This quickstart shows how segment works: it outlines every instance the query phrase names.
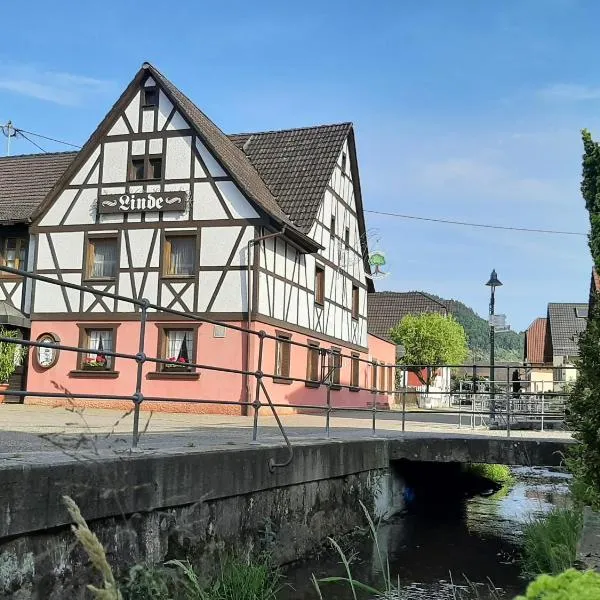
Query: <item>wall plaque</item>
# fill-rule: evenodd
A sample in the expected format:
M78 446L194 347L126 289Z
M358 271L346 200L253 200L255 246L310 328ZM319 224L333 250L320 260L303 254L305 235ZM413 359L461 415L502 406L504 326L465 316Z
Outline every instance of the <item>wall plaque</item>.
M185 211L188 194L184 191L178 191L174 192L140 193L101 195L98 198L98 214L165 212L170 211L181 212Z

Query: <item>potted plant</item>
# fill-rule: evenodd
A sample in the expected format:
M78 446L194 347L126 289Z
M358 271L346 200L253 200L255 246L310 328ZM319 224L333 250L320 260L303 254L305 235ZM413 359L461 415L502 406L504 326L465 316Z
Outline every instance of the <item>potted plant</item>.
M107 360L105 356L99 353L95 358L87 357L83 359L82 368L85 370L107 370Z
M185 358L180 356L181 357L170 357L167 359L169 362L163 365L163 370L169 372L187 372L189 369L188 362Z
M24 351L24 347L16 343L5 341L0 342L0 403L5 402L5 397L4 393L9 387L9 381L23 357ZM0 327L0 337L9 338L17 340L21 338L18 330L6 330Z

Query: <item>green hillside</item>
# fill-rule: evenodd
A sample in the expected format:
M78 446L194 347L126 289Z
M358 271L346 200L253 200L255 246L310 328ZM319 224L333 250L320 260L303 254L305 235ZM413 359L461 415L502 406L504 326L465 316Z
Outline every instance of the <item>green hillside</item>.
M469 347L472 353L469 358L469 362L473 360L480 361L489 361L489 328L488 321L480 317L469 307L457 300L448 300L429 294L447 305L450 311L457 320L465 329L469 342ZM519 333L512 331L495 334L495 359L499 362L522 362L523 356L524 332Z

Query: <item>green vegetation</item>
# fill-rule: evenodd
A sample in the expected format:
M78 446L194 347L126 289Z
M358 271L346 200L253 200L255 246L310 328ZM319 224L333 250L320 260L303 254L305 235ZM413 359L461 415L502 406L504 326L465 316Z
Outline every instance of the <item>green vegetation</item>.
M517 597L515 600L597 600L600 596L600 575L594 571L581 572L574 569L570 569L556 576L542 575L530 584L525 595Z
M4 384L8 383L10 378L14 372L18 363L24 352L23 346L15 343L4 341L0 341L0 384ZM0 328L0 336L2 337L14 339L19 339L19 333L15 330L7 330L1 327Z
M479 316L469 307L457 300L447 300L431 294L427 294L448 306L449 311L463 327L467 336L470 355L468 359L469 363L475 361L480 362L489 360L489 325L487 320ZM495 341L495 358L497 362L521 362L523 358L524 334L513 331L496 334Z
M547 574L556 575L573 566L576 558L577 545L583 522L581 511L573 508L556 508L547 514L536 517L527 524L524 530L523 559L522 564L524 573L528 576L534 577L540 574Z
M574 432L574 438L579 441L568 458L567 465L574 476L572 492L576 501L590 505L596 509L600 509L600 444L598 443L600 427L600 339L600 303L596 297L588 317L587 329L579 338L578 378L571 393L569 404L568 424ZM589 244L594 266L600 273L600 146L592 138L589 132L585 130L582 133L584 149L581 191L589 214L590 225Z
M473 463L467 466L468 472L481 476L503 486L512 484L514 481L514 477L510 468L505 465L477 463Z
M137 565L132 568L123 584L124 600L275 600L281 588L281 576L278 570L273 568L268 560L264 558L254 561L237 558L228 558L222 562L218 575L206 583L189 562L174 560L167 562L164 567L149 567Z
M463 327L452 317L446 317L438 313L425 313L417 315L408 314L391 331L391 336L395 343L403 345L405 352L401 362L408 365L427 365L460 364L466 359L468 352L467 341ZM423 383L427 383L421 375L421 369L413 369Z

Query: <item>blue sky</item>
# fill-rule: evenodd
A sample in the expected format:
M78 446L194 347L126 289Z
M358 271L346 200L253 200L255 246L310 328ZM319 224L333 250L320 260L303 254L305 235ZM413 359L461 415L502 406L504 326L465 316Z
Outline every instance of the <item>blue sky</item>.
M599 4L591 0L504 0L498 3L469 0L336 1L274 2L174 2L107 0L98 3L32 1L6 4L0 37L0 123L11 119L19 128L83 144L144 60L153 62L227 132L284 128L350 120L355 123L364 200L366 209L515 226L587 232L587 217L579 191L581 153L580 128L587 127L600 139ZM497 293L497 312L505 312L514 329L524 329L535 316L544 315L548 301L587 301L591 262L585 237L532 234L475 229L367 215L371 244L386 252L390 277L378 283L378 289L408 290L419 289L464 301L482 315L487 311L488 289L483 285L494 267L505 285ZM18 140L13 152L36 151L26 140ZM37 140L47 151L65 148Z

